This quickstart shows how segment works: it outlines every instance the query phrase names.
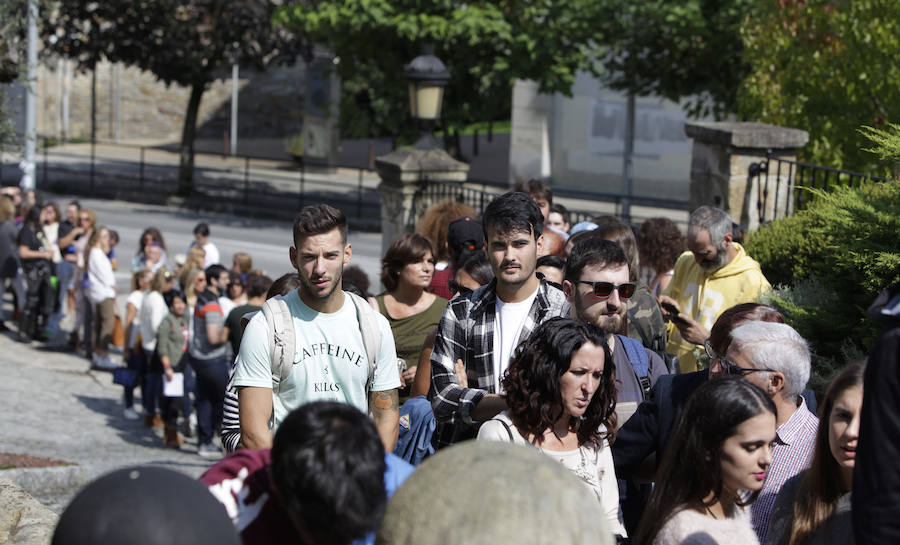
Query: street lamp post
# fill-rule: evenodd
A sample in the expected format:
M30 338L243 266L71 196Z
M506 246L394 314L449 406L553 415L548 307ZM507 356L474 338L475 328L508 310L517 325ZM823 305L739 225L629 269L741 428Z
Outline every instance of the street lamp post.
M432 44L425 44L422 49L422 53L404 67L404 75L408 82L409 86L410 110L412 117L418 121L422 137L413 145L417 149L435 149L441 147L430 131L440 117L442 105L444 89L450 78L450 72L441 60L434 55L434 48Z

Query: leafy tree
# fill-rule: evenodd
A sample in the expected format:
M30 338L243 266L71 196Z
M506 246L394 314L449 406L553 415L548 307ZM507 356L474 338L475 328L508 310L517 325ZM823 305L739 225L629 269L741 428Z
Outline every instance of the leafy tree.
M853 354L865 353L877 335L878 329L865 312L880 291L900 280L900 254L897 243L897 234L900 230L900 183L893 180L885 182L868 182L859 187L839 187L830 193L809 189L814 195L809 207L792 216L775 221L748 236L745 248L760 264L765 275L777 288L772 294L772 303L784 313L789 323L810 342L816 357L813 368L821 379L826 378L832 368L850 360Z
M102 59L133 65L150 72L168 85L174 83L191 88L181 137L180 154L179 193L186 194L192 191L194 156L193 144L196 131L197 116L203 93L214 80L225 75L223 68L230 65L235 58L242 66L262 70L275 62L292 63L305 43L283 29L274 29L270 21L280 2L273 0L135 0L124 2L85 2L81 0L59 0L43 11L44 42L55 52L77 60L80 68L91 69Z
M451 69L452 79L445 93L443 116L446 125L457 126L476 121L499 119L509 114L512 82L518 78L537 81L542 91L569 93L578 70L600 71L591 44L599 34L599 3L593 0L459 1L447 0L323 0L316 2L302 2L282 8L275 19L279 24L329 47L339 60L336 68L342 80L342 132L350 136L367 136L401 132L409 123L407 87L402 74L403 66L420 53L420 44L427 42L435 44L435 53Z
M600 23L605 27L601 43L609 50L603 64L607 70L603 77L613 89L633 92L636 96L658 95L677 102L688 97L684 105L688 115L723 117L736 109L739 83L749 67L741 61L743 46L740 36L740 29L756 0L608 0L603 2Z
M24 0L7 0L0 3L0 85L11 83L19 77L21 67L20 62L24 57L24 30L26 18L26 4ZM14 129L10 118L9 107L2 87L0 87L0 143L10 142L14 134Z
M882 129L886 123L900 121L900 3L890 0L760 0L744 27L745 62L752 70L742 84L739 99L739 113L745 118L808 130L811 142L801 153L809 161L836 167L876 173L884 171L875 157L860 149L866 141L856 130L860 123Z

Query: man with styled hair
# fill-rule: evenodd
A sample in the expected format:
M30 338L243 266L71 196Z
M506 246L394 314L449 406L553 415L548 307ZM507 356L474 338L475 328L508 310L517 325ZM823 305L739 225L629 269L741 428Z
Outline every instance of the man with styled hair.
M412 473L413 467L394 455L384 452L378 432L365 414L345 403L319 401L306 404L290 413L284 420L275 435L271 449L239 450L208 469L200 478L212 494L224 507L240 535L244 545L258 545L271 543L321 545L372 544L389 496Z
M701 206L690 215L687 240L689 251L683 253L676 262L673 279L660 297L660 302L669 322L667 352L677 356L681 372L698 371L698 356L713 324L722 311L737 304L757 301L761 294L771 289L757 262L747 255L742 246L733 240L731 217L723 210L710 206Z
M818 418L808 410L805 400L801 395L810 377L811 359L807 343L793 328L785 324L759 321L749 321L731 330L731 341L723 364L729 374L741 374L744 379L762 388L777 407L776 438L772 446L772 461L760 494L751 506L752 522L760 542L765 544L772 510L777 496L786 481L808 467L812 459L818 427Z
M272 351L273 328L262 311L253 317L246 327L235 363L233 384L238 390L241 442L245 447L258 449L271 446L272 433L291 410L311 401L324 400L344 402L370 413L386 450L392 451L397 440L399 411L398 392L400 381L394 340L387 320L371 308L367 302L340 289L343 269L351 261L352 247L347 241L347 220L340 210L324 204L304 207L294 222L293 231L294 244L289 251L290 262L299 274L299 288L282 297L291 319L294 354L273 362L277 355ZM279 379L274 376L273 369L286 370L278 363L286 358L292 364Z
M553 203L553 194L548 184L542 180L530 179L528 181L517 183L515 190L526 194L531 197L538 206L541 212L543 220L542 233L544 240L543 244L539 251L538 258L547 255L553 255L564 256L564 248L568 236L568 232L558 231L547 222Z
M439 325L431 358L432 382L432 406L439 425L434 443L439 448L474 436L478 425L507 409L500 385L500 380L516 348L543 321L556 316L569 316L569 306L562 292L536 276L536 260L542 244L543 216L539 207L528 195L518 192L509 192L493 200L484 211L482 222L490 264L495 276L494 280L468 295L454 298L444 311ZM461 386L453 369L458 363L464 366L468 385Z

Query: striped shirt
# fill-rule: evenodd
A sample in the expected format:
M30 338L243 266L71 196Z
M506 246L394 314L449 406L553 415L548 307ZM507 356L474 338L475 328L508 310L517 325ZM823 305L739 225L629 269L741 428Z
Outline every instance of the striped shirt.
M468 296L454 298L445 309L438 327L431 359L432 383L429 395L438 425L434 441L436 448L474 437L476 423L471 419L471 411L487 393L496 393L493 358L496 308L496 278L491 283L480 288ZM549 285L542 279L534 300L521 328L516 345L524 341L541 322L556 316L569 317L570 307L561 291ZM469 388L460 387L454 372L454 364L459 358L464 362Z
M777 429L772 452L772 462L762 489L758 497L751 507L753 527L761 543L765 544L771 515L777 496L785 482L810 466L815 445L819 420L808 409L805 401L801 396L801 402L794 414Z

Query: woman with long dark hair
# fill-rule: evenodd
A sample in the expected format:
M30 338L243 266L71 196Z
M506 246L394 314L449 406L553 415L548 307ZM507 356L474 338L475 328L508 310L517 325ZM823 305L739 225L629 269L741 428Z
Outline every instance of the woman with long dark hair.
M852 543L854 539L851 516L851 495L863 397L864 361L845 366L832 381L826 393L820 412L819 427L810 469L788 480L781 489L773 509L767 543L774 545L823 545L829 543Z
M595 325L557 316L542 323L517 350L501 383L509 408L481 426L477 439L531 445L558 461L582 480L596 495L607 515L613 534L626 535L620 520L618 490L609 443L614 437L616 426L615 406L616 396L614 368L606 334Z
M19 323L18 340L25 342L32 340L43 340L44 328L55 307L56 299L56 292L52 286L51 279L55 272L52 260L54 255L51 246L42 229L42 220L43 212L40 206L34 205L27 211L23 226L18 235L18 251L26 283L25 299Z
M744 508L754 501L762 487L771 459L771 445L776 435L776 406L763 390L740 377L726 376L706 382L693 393L680 416L657 473L657 480L634 541L636 545L673 545L687 543L714 545L758 545L758 539L750 523L750 511Z
M167 260L166 247L163 237L159 229L152 227L148 227L142 233L139 240L138 250L132 260L131 267L132 272L137 272L144 269L148 269L155 273L161 267L165 266Z

